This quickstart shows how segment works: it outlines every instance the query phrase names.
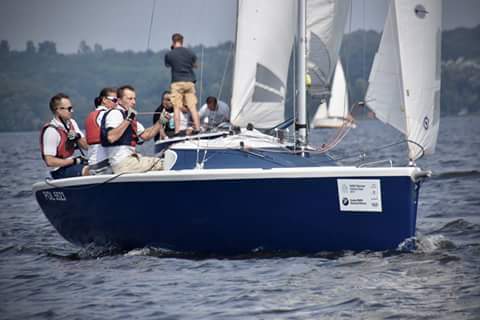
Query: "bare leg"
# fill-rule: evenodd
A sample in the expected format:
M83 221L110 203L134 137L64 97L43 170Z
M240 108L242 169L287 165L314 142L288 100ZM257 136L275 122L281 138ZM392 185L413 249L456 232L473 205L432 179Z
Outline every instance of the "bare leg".
M171 96L170 94L171 99L174 109L174 118L175 130L175 134L179 132L180 130L181 121L180 110L183 105L183 93L181 89L181 84L177 83L172 83L171 86Z
M174 116L175 130L175 134L179 132L180 130L181 119L179 118L181 117L180 114L181 113L180 108L174 107Z
M191 109L189 106L189 109L191 113L192 118L195 130L200 130L200 123L199 114L195 105Z

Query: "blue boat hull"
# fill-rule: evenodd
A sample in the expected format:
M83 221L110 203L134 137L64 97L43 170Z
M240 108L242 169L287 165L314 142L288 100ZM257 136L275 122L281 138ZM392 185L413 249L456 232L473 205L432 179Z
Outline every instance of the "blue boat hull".
M307 154L303 157L291 152L265 149L260 149L252 151L246 151L235 149L200 150L200 151L188 149L173 149L178 154L178 158L172 169L177 170L196 168L197 162L203 162L203 169L210 169L237 168L259 168L263 169L278 168L288 168L320 166L337 166L336 162L324 154L316 155Z
M383 212L340 212L337 177L267 178L191 180L125 181L102 183L85 183L80 186L60 187L42 186L34 190L37 200L48 219L63 237L73 243L84 246L92 243L129 249L155 246L185 252L230 254L247 253L260 248L266 251L295 251L309 253L321 251L354 250L376 250L395 249L402 241L415 235L417 204L419 184L407 176L375 177L365 176L361 179L380 179ZM347 176L343 179L360 179Z

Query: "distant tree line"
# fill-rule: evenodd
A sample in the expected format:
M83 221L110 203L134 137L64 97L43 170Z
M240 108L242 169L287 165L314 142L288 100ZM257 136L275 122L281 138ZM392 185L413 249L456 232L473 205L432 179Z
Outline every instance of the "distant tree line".
M48 106L49 97L58 92L63 92L71 96L75 109L75 116L81 123L93 106L93 100L102 87L132 84L137 90L139 111L153 111L159 103L162 92L168 88L170 79L170 71L164 65L163 61L166 50L156 52L150 51L140 52L126 51L120 52L113 49L105 49L99 44L90 45L84 41L80 42L77 54L64 54L57 52L56 44L51 41L44 41L37 44L28 40L24 51L12 51L7 40L1 40L0 45L0 103L4 114L0 118L0 131L38 130L51 116ZM480 26L472 29L462 28L444 32L442 42L442 86L441 105L443 114L473 113L479 111L480 99ZM219 95L222 100L229 101L231 95L233 48L231 41L212 47L197 46L192 48L197 54L201 66L197 71L197 93L203 100L209 95ZM382 34L374 31L356 31L345 36L341 51L342 61L347 74L351 102L362 100L368 84L368 75ZM151 118L147 118L142 121L149 122Z
M64 92L70 96L74 105L75 118L82 121L93 108L93 101L103 87L130 84L137 89L137 105L141 111L154 111L160 102L163 91L168 89L170 82L170 70L164 66L164 58L165 50L158 52L149 51L143 52L124 51L120 52L113 49L103 49L101 45L95 44L92 48L83 40L76 54L58 54L55 42L48 41L42 42L37 46L29 40L24 51L11 51L7 41L0 41L0 103L2 107L3 115L0 119L0 131L38 130L51 116L48 106L49 98L58 92ZM226 62L231 60L232 43L226 43L213 47L193 47L202 65L197 71L197 95L204 100L209 95L221 95L221 99L229 101L231 92L231 64ZM145 117L143 121L149 122L152 117Z

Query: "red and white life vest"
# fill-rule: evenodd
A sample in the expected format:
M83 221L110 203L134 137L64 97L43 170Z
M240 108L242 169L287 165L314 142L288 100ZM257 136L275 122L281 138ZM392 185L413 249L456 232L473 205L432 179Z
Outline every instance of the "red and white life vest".
M85 121L86 138L87 142L89 145L100 144L101 140L101 128L99 124L98 126L97 120L100 113L106 111L102 109L98 109L89 113Z
M60 142L57 147L56 153L56 157L64 159L71 157L74 153L76 147L74 143L68 140L68 132L64 128L58 127L51 123L46 123L43 127L41 131L40 139L40 143L42 158L45 159L44 150L43 137L45 132L47 128L51 127L57 130L57 131L60 136Z

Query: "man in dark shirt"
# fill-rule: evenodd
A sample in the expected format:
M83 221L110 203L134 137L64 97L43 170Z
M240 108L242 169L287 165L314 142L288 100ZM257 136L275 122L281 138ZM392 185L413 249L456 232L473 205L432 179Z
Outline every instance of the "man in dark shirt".
M175 128L173 116L174 110L173 112L173 107L170 96L170 91L165 91L162 96L162 102L159 107L155 111L153 118L153 124L160 120L162 125L162 130L160 130L160 133L155 136L154 139L156 141L160 139L164 139L166 137L173 137L175 132L174 128Z
M180 112L183 105L187 106L191 114L195 130L194 133L198 133L200 129L200 123L199 116L196 105L197 103L197 99L195 89L195 74L193 70L196 66L197 57L190 49L183 47L183 36L176 32L172 37L172 50L165 55L165 65L171 68L171 73L172 77L171 84L171 97L174 108L175 133L180 132Z

